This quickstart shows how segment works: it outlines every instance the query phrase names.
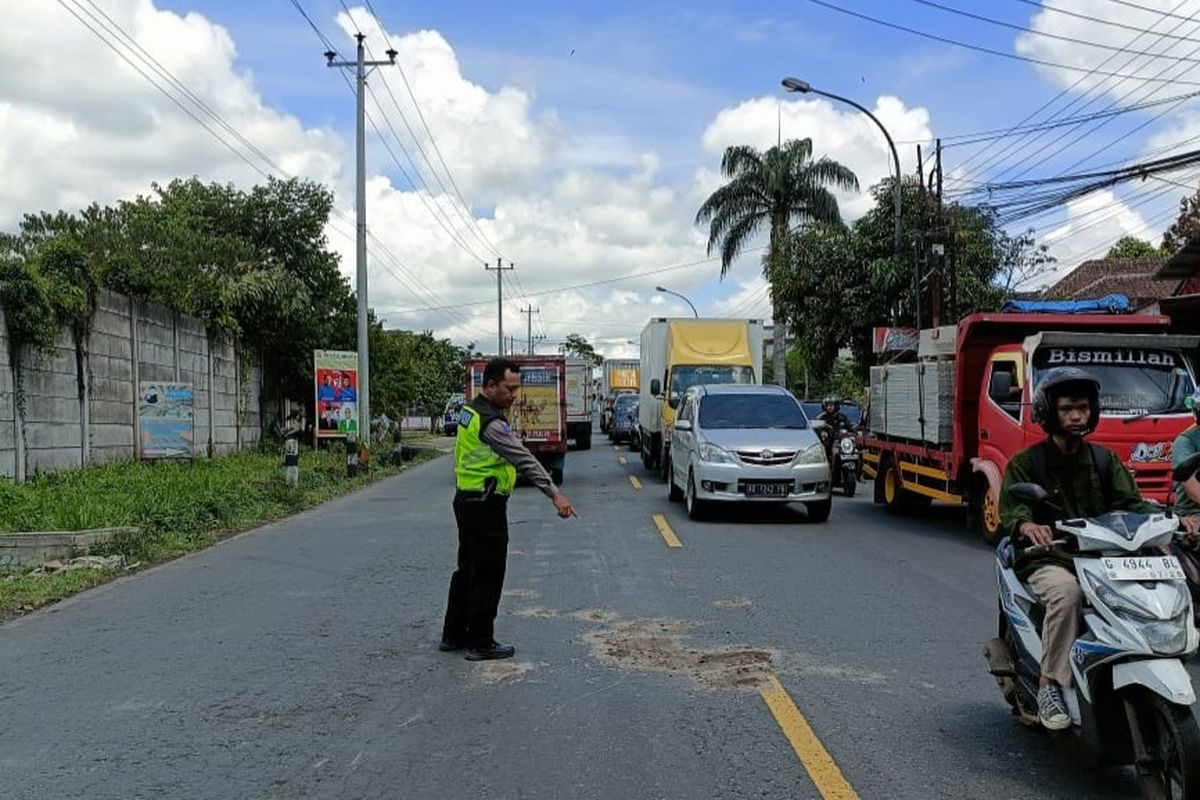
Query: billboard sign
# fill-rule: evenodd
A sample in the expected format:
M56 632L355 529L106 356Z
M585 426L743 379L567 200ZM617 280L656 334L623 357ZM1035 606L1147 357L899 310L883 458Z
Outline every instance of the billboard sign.
M321 438L343 437L350 433L357 433L359 429L358 394L358 354L352 351L315 350L314 357L316 428L316 437Z
M139 386L138 409L138 433L140 440L140 451L142 459L192 459L195 453L194 416L194 390L191 384L170 382L142 381Z

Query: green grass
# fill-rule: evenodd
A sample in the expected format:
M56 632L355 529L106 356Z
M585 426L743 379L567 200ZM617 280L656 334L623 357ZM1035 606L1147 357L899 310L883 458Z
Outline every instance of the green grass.
M120 527L140 527L141 536L122 537L90 551L94 554L123 553L127 563L153 564L203 548L226 536L306 509L437 455L426 451L402 467L373 464L369 476L347 479L344 451L302 451L299 484L294 490L284 483L281 450L239 454L191 463L145 463L123 462L45 475L20 485L0 479L0 531L44 531ZM87 569L31 577L20 571L0 577L0 618L52 602L113 577L114 571Z

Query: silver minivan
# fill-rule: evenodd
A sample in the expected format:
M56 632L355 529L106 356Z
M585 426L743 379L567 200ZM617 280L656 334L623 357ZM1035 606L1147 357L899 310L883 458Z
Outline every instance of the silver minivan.
M678 408L670 444L667 480L670 500L685 499L688 514L693 520L702 517L709 502L731 502L804 503L809 518L814 521L826 521L831 509L830 469L823 444L807 420L798 400L786 389L776 386L734 385L704 385L688 388Z

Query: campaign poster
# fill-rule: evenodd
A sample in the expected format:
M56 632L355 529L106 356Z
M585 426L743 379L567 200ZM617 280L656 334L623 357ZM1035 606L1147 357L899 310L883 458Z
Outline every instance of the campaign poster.
M557 439L560 431L559 370L556 366L523 366L521 370L521 386L514 403L515 427L524 441L549 441Z
M145 459L190 459L194 457L195 449L194 420L194 390L192 384L152 381L142 381L139 386L138 409L138 426L141 457Z
M357 434L359 429L358 396L358 354L352 351L315 350L314 355L316 426L316 437L321 438L345 437L349 433Z

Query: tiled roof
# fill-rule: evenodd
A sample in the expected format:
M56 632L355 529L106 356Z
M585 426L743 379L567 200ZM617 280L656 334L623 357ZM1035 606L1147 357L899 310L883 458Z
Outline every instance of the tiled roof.
M1134 308L1171 295L1179 283L1178 279L1161 279L1154 277L1167 260L1167 258L1096 259L1084 262L1044 292L1045 297L1057 299L1077 299L1094 298L1116 293L1127 295Z

